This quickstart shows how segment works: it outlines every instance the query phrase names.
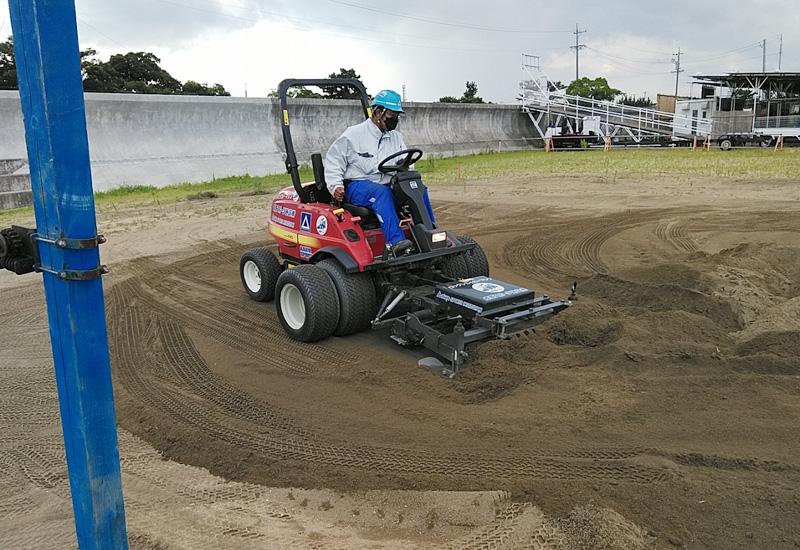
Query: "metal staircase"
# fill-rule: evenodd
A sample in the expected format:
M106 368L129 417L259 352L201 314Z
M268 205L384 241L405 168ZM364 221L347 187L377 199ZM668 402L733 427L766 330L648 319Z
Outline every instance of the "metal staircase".
M523 78L521 84L521 99L523 111L529 115L542 139L551 137L552 129L565 127L570 134L581 134L585 121L593 120L592 129L598 131L600 137L621 138L637 144L654 140L684 141L695 136L703 137L711 133L711 120L650 109L630 106L578 96L568 95L563 90L551 91L551 81L540 67L538 56L523 54Z

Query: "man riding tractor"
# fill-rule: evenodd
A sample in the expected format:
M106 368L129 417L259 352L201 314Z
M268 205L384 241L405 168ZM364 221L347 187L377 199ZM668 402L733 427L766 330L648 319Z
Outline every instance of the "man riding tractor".
M399 204L397 198L389 186L391 175L378 170L378 165L386 158L400 151L407 150L402 134L395 129L403 112L400 95L391 90L382 90L372 102L372 116L361 123L350 127L330 146L325 157L325 179L328 189L335 200L369 208L375 212L386 240L385 257L397 257L410 253L414 246L410 240L406 239L401 229L396 209ZM432 222L436 223L426 188L424 194L424 203Z

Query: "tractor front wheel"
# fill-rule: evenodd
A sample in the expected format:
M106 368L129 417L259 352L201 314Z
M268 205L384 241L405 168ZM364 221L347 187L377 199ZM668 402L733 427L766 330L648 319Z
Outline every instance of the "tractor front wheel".
M292 339L304 342L314 342L330 336L336 328L339 320L339 302L336 289L330 277L319 266L309 264L298 266L284 271L278 278L275 292L278 317L285 331Z
M242 256L240 262L240 276L245 290L252 300L262 302L270 301L274 298L276 283L282 269L277 257L267 248L260 247L247 250Z

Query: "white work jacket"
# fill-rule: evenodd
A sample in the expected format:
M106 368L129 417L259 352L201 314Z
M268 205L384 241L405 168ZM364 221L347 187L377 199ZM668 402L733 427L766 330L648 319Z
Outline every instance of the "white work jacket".
M399 131L394 130L383 133L371 119L367 119L358 125L349 127L331 146L327 152L325 159L325 178L328 189L332 195L336 188L344 185L343 180L369 180L376 183L385 184L389 183L391 175L381 174L378 170L378 164L387 157L406 148L402 135Z

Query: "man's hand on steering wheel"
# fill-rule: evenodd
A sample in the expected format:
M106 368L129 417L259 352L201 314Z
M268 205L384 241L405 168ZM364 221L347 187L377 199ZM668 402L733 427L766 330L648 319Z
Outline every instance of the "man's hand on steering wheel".
M407 171L411 165L419 161L423 154L422 150L415 148L411 148L409 149L401 150L389 156L379 163L378 167L378 171L382 173L401 172ZM388 162L399 157L403 157L401 161L387 167Z

